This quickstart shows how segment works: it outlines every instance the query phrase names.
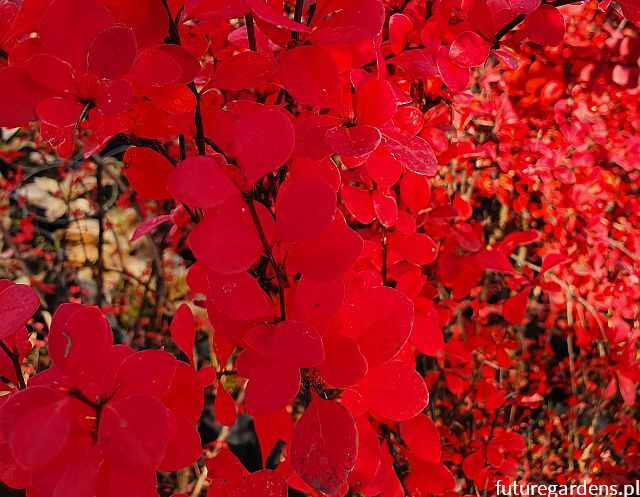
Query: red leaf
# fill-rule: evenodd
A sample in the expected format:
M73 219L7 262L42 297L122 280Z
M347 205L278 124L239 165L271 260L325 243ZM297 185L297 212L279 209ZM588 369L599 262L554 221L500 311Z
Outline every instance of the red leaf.
M199 62L188 50L181 46L173 44L163 44L157 46L158 49L168 54L179 67L180 72L174 83L189 84L197 75L201 69ZM192 93L189 89L187 93ZM148 1L155 1L153 0L145 0Z
M7 441L13 457L17 463L28 468L47 463L65 447L71 432L71 402L69 396L62 396L41 387L33 387L12 395L3 408L3 416L7 416L6 422L12 421L10 430L7 434Z
M382 145L370 154L365 163L366 170L374 181L382 188L388 188L394 185L400 178L403 171L403 167L391 154L387 146Z
M546 273L552 269L558 266L569 262L569 258L566 254L556 253L549 253L543 259L538 277L539 277Z
M363 224L369 224L375 220L376 214L373 207L372 196L370 190L357 188L345 183L343 183L341 187L341 195L343 203L350 214L359 222Z
M476 264L483 269L496 272L500 272L505 274L512 275L516 273L513 266L505 254L497 250L483 250L475 254L474 260Z
M622 397L625 403L630 406L634 406L636 402L636 383L630 375L626 375L623 371L616 371L616 375L618 382L619 389Z
M427 406L429 398L428 390L422 377L413 368L402 362L392 361L368 370L367 374L354 388L365 400L368 410L373 414L397 422L406 421L416 416Z
M395 13L390 16L389 21L389 39L392 51L396 55L402 52L406 45L407 39L413 28L413 23L410 18L403 14L399 13Z
M44 13L38 32L40 39L50 53L68 62L73 66L81 71L87 68L87 54L92 43L99 34L115 24L115 20L111 12L97 0L88 0L80 2L73 0L54 0L49 6Z
M133 66L137 56L137 48L136 39L132 30L125 26L117 25L106 29L99 34L92 42L88 53L88 70L101 78L116 79L125 75Z
M248 415L264 415L277 412L293 401L298 392L300 385L300 373L297 367L277 361L272 358L264 358L252 368L250 379L246 388L245 408Z
M265 2L262 0L245 0L246 4L250 7L255 15L259 18L268 23L294 32L305 33L309 32L309 28L305 25L294 21L278 13L270 4Z
M177 471L189 466L198 460L202 452L202 444L200 436L196 428L192 423L182 416L178 415L172 415L172 426L164 458L157 469L160 471ZM157 436L163 436L161 433ZM164 434L165 438L168 435Z
M374 210L378 219L382 225L388 228L394 226L398 218L398 209L395 198L391 196L383 194L380 190L374 190L372 196Z
M20 284L10 284L0 292L0 341L13 334L26 324L39 307L40 303L38 296L33 289L26 285Z
M403 203L408 206L411 211L415 214L428 206L430 200L431 194L429 183L427 179L423 176L412 172L407 172L402 178L400 182L400 197Z
M531 287L527 285L524 289L512 296L504 302L502 310L505 320L511 324L516 325L522 323L524 319L527 307L529 295Z
M162 155L148 148L142 147L132 147L127 149L124 155L123 161L125 168L124 172L130 184L140 198L144 200L164 200L172 197L167 188L169 178L173 170L171 163Z
M371 483L379 467L381 458L381 446L377 434L367 416L361 416L356 420L356 425L358 433L358 454L355 466L348 478L349 484L357 491L361 491Z
M241 483L230 492L230 497L287 497L287 483L280 474L270 470L262 470L251 474Z
M216 421L222 425L230 427L234 425L236 421L236 406L234 401L229 392L224 388L223 383L219 381L216 391L216 395L213 407L215 418Z
M291 248L288 258L288 267L302 273L312 279L319 281L330 281L339 277L356 262L362 249L363 241L357 233L347 226L341 216L337 215L330 225L318 236L299 243Z
M239 165L242 169L248 182L253 183L268 173L273 172L283 165L290 157L294 149L295 139L294 129L290 119L283 111L275 109L261 108L251 114L241 117L238 123L235 135L234 146Z
M324 282L319 282L304 276L299 281L296 288L294 303L291 313L291 319L299 321L303 321L314 327L318 332L322 333L339 312L345 297L345 285L341 278Z
M202 156L191 157L179 163L169 176L168 183L168 190L176 199L192 207L207 209L214 208L228 200L232 196L238 193L237 187L221 167L225 162L223 157L218 155L214 158Z
M182 68L178 62L169 52L158 47L150 47L139 53L137 61L130 73L132 78L144 85L154 87L160 87L172 84L178 82L182 75Z
M130 355L121 364L116 372L114 380L116 391L112 398L113 400L122 399L135 394L142 394L160 399L167 393L177 372L177 362L174 356L166 352L158 350L144 350ZM148 371L153 371L153 375L149 375Z
M413 323L414 311L413 303L396 289L384 286L380 286L355 292L346 300L341 316L343 324L343 333L355 339L370 368L377 366L390 360L398 354L406 342L410 334Z
M437 462L430 462L413 459L411 462L412 471L408 474L405 480L405 484L411 494L418 490L421 493L440 495L449 492L453 492L456 487L456 481L450 470L444 464Z
M383 130L383 135L385 143L393 157L401 163L405 168L418 174L429 176L434 176L437 172L438 164L434 153L430 145L422 138L401 131L396 128L388 126Z
M195 425L200 417L204 406L203 391L204 386L212 383L212 379L206 379L208 368L203 368L196 372L193 367L183 362L179 362L174 359L175 369L175 374L167 392L162 398L163 404L176 415L181 415Z
M211 86L226 90L243 90L249 88L256 88L269 81L273 75L275 67L272 61L265 55L258 52L249 51L239 53L223 61L218 67L211 81Z
M166 434L171 428L171 418L169 413L159 400L148 395L135 395L119 401L106 403L102 411L98 432L100 448L107 462L128 471L134 470L157 469L164 458L168 443Z
M329 385L338 388L347 388L357 383L366 373L368 369L367 361L362 354L356 342L352 339L346 336L340 335L329 335L324 338L325 359L317 368L319 372Z
M411 342L424 354L431 356L436 356L444 347L444 338L442 330L439 325L438 320L438 313L435 311L427 316L416 314L410 338Z
M358 123L375 126L380 126L385 124L390 121L397 107L397 101L394 89L388 81L381 79L370 79L357 89L356 96L356 118Z
M83 106L78 102L58 97L54 97L43 100L37 105L36 110L39 119L44 123L61 128L74 125L78 120L82 112Z
M462 467L464 473L467 478L474 480L484 470L485 466L485 458L484 449L479 449L466 457L463 462Z
M194 352L196 329L194 317L190 307L186 304L181 304L178 308L171 322L170 328L171 336L178 347L187 357L190 363L195 367Z
M389 246L399 253L402 258L414 264L422 265L431 264L437 259L438 253L438 246L431 237L422 233L413 233L409 235L398 234L390 238Z
M441 439L437 428L434 422L426 415L419 415L414 418L400 424L400 434L407 447L419 458L426 461L436 462L440 460L441 456Z
M508 68L512 70L516 70L519 66L518 60L514 54L506 48L496 49L490 51L502 60L506 64Z
M459 34L449 47L449 57L453 63L463 68L475 67L484 64L489 54L490 46L486 41L476 33L472 31L466 31Z
M254 416L254 426L259 443L263 464L264 465L269 455L279 440L286 444L290 443L293 430L293 425L290 414L284 410L282 410L269 415L259 416Z
M131 237L130 242L133 242L142 237L148 234L164 223L171 222L172 220L172 216L167 214L148 219L144 221L136 227L132 236Z
M108 83L104 86L100 88L95 100L96 106L105 117L114 117L127 110L133 100L133 85L127 80L117 80Z
M475 28L480 34L484 35L487 39L491 40L495 39L496 28L495 27L491 10L485 1L486 0L462 0L461 7L466 18Z
M322 339L316 330L307 324L302 322L288 320L286 321L281 321L277 324L273 342L273 348L274 356L280 360L286 363L303 368L313 367L321 363L324 359L324 351Z
M445 46L441 46L438 51L436 58L436 62L440 76L447 87L453 92L460 92L466 89L469 82L470 73L468 67L459 67L458 65L454 64L449 55L449 49Z
M565 30L564 18L559 10L555 7L545 4L541 4L536 10L525 16L524 23L524 31L531 41L539 44L555 46L559 44L563 41Z
M357 125L350 127L341 126L331 128L326 131L325 138L325 142L334 153L346 157L362 157L374 151L381 142L382 137L379 128L367 125Z
M229 19L242 17L250 11L249 8L244 0L188 0L185 4L185 10L188 15L196 18L212 16L215 19Z
M283 240L294 241L302 241L318 235L330 224L334 217L336 209L336 193L328 182L318 179L306 179L297 181L283 185L278 194L276 202L276 236Z
M209 298L220 312L233 319L242 321L263 319L267 321L274 317L272 304L266 294L259 285L256 279L246 272L227 275L216 273L211 273L208 278L209 286Z
M213 458L204 460L208 470L208 477L215 482L221 483L225 487L231 487L236 486L242 482L248 475L247 471L236 456L231 452L229 448L223 445L221 449L217 452Z
M250 212L240 196L235 196L220 206L206 213L204 218L192 231L189 238L189 244L198 261L208 266L211 270L225 274L239 273L247 270L263 251L262 244ZM265 207L260 204L256 204L261 223L269 238L273 230L273 220Z
M54 316L48 336L48 352L55 365L67 373L80 378L84 375L95 374L98 370L98 366L108 360L108 353L113 343L113 335L108 322L97 307L72 306L66 308L60 307Z
M50 96L50 91L34 83L23 68L14 68L0 67L0 125L7 127L14 127L24 125L36 120L36 105L42 100Z
M357 434L355 422L347 409L336 401L326 401L315 397L294 428L290 449L291 463L297 474L308 484L318 491L331 494L339 489L346 481L348 476L355 464L357 456Z
M326 51L319 47L311 45L306 45L287 51L283 56L278 68L278 74L283 86L292 97L299 103L315 107L336 109L340 109L340 93L338 68L332 56Z
M383 3L379 0L329 0L321 5L316 12L311 25L312 31L309 38L312 43L319 45L344 45L363 40L370 40L381 31L385 20L385 12Z

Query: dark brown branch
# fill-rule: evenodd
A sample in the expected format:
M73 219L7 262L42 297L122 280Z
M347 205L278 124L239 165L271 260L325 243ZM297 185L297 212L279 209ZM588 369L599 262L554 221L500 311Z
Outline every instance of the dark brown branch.
M249 208L253 220L257 230L265 252L265 254L275 273L278 283L278 287L280 311L280 316L281 320L286 320L286 308L284 290L286 279L286 275L281 267L277 264L269 243L267 239L255 206L255 201L251 193L245 195L245 200Z
M385 226L381 224L381 242L382 264L381 272L382 278L382 282L385 287L388 283L387 275L388 267L387 268L388 261L387 263L388 258L387 241L387 230Z
M302 17L304 0L296 0L294 11L294 21L301 24ZM293 41L297 44L299 41L299 33L294 31L291 32Z
M5 341L0 340L0 347L7 355L11 361L17 378L18 384L18 389L22 390L26 388L26 384L23 376L20 362L19 353L10 349L4 342Z
M499 41L511 31L516 27L523 22L525 18L525 14L520 14L511 21L496 33L496 42L494 46L495 48L499 47ZM581 2L578 0L555 0L546 4L556 7L577 3Z
M248 41L249 47L251 51L257 51L257 44L256 39L254 22L252 14L245 14L245 21L247 32Z
M96 288L96 297L95 302L98 307L102 306L104 294L104 211L102 203L103 183L102 178L103 166L102 159L94 158L96 165L96 197L97 213L96 217L98 222L98 237L97 246L98 254L95 268Z

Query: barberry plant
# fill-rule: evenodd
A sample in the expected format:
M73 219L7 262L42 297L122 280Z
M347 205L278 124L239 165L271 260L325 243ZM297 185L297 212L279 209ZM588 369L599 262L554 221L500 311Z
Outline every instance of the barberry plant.
M589 2L522 0L0 0L0 115L3 186L1 247L8 260L0 285L0 482L31 497L283 496L287 494L381 497L494 494L497 480L620 483L631 480L640 460L637 403L640 283L640 119L638 111L640 5L636 0ZM253 456L238 448L240 438L253 440Z

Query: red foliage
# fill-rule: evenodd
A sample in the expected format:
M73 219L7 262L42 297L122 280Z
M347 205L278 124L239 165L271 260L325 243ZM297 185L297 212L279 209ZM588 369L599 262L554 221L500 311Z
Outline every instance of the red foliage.
M102 151L124 140L124 175L136 197L117 199L151 216L135 229L133 241L171 224L162 241L190 262L187 301L177 308L168 327L176 355L140 341L123 346L106 319L127 311L68 303L57 307L45 338L50 367L26 380L21 368L31 347L25 327L40 305L39 294L25 285L0 282L0 376L0 481L33 497L82 497L149 496L187 490L230 497L285 497L289 487L310 495L418 496L493 491L496 481L548 477L557 461L539 462L546 445L527 436L551 408L542 401L554 388L564 392L568 434L559 451L568 455L566 480L586 477L621 482L632 462L606 454L638 453L637 420L627 412L607 427L614 447L594 442L599 408L619 395L628 408L636 404L640 235L637 200L640 141L637 132L638 31L606 17L595 5L562 9L569 1L408 0L231 1L3 0L0 11L0 126L37 126L42 148L52 147L72 175L72 159L95 164L101 188ZM225 434L245 415L252 416L264 469L251 472L225 447ZM204 449L197 427L206 401L211 404L222 435ZM196 465L196 480L168 485L156 475ZM202 327L213 328L212 356L204 360L195 343ZM634 2L619 2L630 22L639 22ZM104 242L103 198L97 195L100 244ZM564 351L556 361L553 346L559 339ZM595 404L593 421L578 421ZM34 238L27 227L16 244ZM193 313L206 307L209 324ZM105 269L99 250L98 274ZM587 468L597 456L597 472Z

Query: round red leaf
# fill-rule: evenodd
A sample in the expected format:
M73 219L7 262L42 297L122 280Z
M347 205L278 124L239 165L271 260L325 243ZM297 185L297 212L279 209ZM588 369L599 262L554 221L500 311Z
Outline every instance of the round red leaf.
M330 224L334 217L336 208L336 193L328 182L318 179L309 179L292 182L294 183L282 187L276 201L276 236L284 240L293 241L299 241L311 238L319 234Z
M211 273L208 278L209 290L208 295L212 302L221 313L233 319L242 321L263 319L268 320L274 317L272 304L264 291L259 285L256 279L246 272L228 275L216 273Z
M277 324L273 340L273 355L280 360L286 363L303 368L313 367L321 363L325 358L322 339L318 332L312 327L305 323L291 320L281 321Z
M355 339L359 346L370 367L377 366L386 362L397 355L406 342L410 334L414 317L414 307L412 302L395 288L383 286L359 290L346 299L341 316L345 334Z
M439 73L445 85L453 92L460 92L466 89L469 82L470 73L468 67L461 67L455 64L450 57L448 47L443 45L438 50L436 58L436 62Z
M406 421L416 416L427 406L429 398L428 390L422 377L412 368L403 362L392 361L369 370L367 374L354 388L364 399L368 409L372 414L398 422Z
M250 474L247 478L230 492L230 497L287 497L287 483L280 474L270 470L262 470Z
M320 492L331 494L341 487L346 481L349 474L355 465L357 457L357 432L354 420L348 410L342 405L334 401L326 401L315 397L296 425L292 437L290 451L292 465L297 474L308 484Z
M381 31L385 20L385 11L383 3L379 0L335 0L326 3L315 13L311 27L310 42L319 45L345 45L364 40L370 40Z
M560 11L555 7L547 4L542 4L534 11L526 15L524 22L524 31L531 41L539 44L555 46L561 43L564 37L565 29L564 18Z
M211 85L217 88L228 90L243 90L249 88L256 88L265 83L272 77L275 70L273 62L264 54L257 52L248 51L239 53L223 61L218 67L211 81Z
M356 119L358 123L376 126L380 126L390 121L397 107L397 99L393 88L387 80L381 79L370 79L363 84L356 92Z
M362 239L357 233L347 226L342 216L337 216L323 232L316 237L299 243L291 248L288 258L288 267L294 270L299 271L310 278L319 281L330 281L339 277L356 262L362 250L363 243Z
M297 102L315 107L339 109L340 98L339 77L338 68L332 56L325 50L317 46L307 45L286 51L278 68L278 74L285 89Z
M98 35L116 23L113 14L97 0L54 0L43 14L38 33L42 42L52 54L68 62L77 69L81 71L86 69L88 52L91 44Z
M157 469L164 458L169 442L167 434L170 433L172 420L169 411L154 397L147 395L135 395L119 401L107 403L102 410L99 427L98 437L101 451L106 461L115 466L129 471L138 470Z
M40 304L39 298L33 289L26 285L20 284L10 284L0 292L0 340L1 340L13 334L29 320L38 308Z
M240 118L235 132L234 146L239 165L242 169L248 182L253 183L268 173L273 172L286 163L293 151L295 143L294 129L290 119L284 112L278 109L260 108L256 111Z
M97 36L93 41L89 49L88 56L88 70L101 78L116 79L126 74L133 66L137 56L137 46L135 36L132 30L125 26L117 25L106 29Z
M202 444L200 436L195 426L188 420L182 416L178 415L172 415L172 428L168 434L164 434L165 437L169 437L164 459L161 462L158 468L159 471L177 471L191 465L198 460L202 451Z
M251 214L247 206L239 196L235 196L215 209L207 212L203 220L194 228L189 238L189 244L199 262L206 264L211 270L226 274L238 273L247 270L262 252L263 247ZM273 222L265 208L260 204L256 204L263 227L267 233L272 233L273 227Z
M246 386L245 407L248 415L263 415L277 412L294 400L300 387L300 373L299 368L270 358L264 358L252 367L251 378Z
M173 170L171 163L163 156L159 153L145 147L131 147L125 152L123 160L125 167L124 173L132 187L140 197L145 200L162 200L171 198L171 195L167 189L169 178Z
M453 63L463 68L478 66L484 64L489 54L490 46L484 39L475 32L471 31L466 31L459 34L449 47L449 57Z
M437 428L434 422L426 415L419 415L414 418L400 424L400 434L407 447L418 457L426 461L436 462L440 460L441 454L441 439Z
M207 209L215 207L223 203L233 195L238 193L238 189L221 167L225 160L221 155L214 158L202 156L195 156L180 162L170 175L168 182L168 190L176 199L192 207Z
M347 157L362 157L372 152L377 148L381 141L382 137L379 129L375 127L367 125L358 125L351 127L334 127L327 130L325 136L326 143L333 152L339 155Z
M325 354L325 359L317 368L319 372L329 385L338 388L346 388L351 386L358 382L366 373L368 369L367 361L362 354L356 342L352 339L346 336L340 335L329 335L323 338Z

